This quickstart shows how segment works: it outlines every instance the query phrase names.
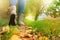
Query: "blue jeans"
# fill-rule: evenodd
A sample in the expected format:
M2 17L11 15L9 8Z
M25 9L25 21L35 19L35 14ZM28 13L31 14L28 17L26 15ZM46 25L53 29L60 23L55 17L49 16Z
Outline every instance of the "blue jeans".
M18 12L19 13L24 13L24 11L26 4L26 0L18 0L18 3L17 2L17 0L9 0L10 5L15 6L16 6L16 3L18 6L18 10L17 8Z
M26 4L26 0L18 0L18 13L24 13L24 11Z
M17 0L9 0L9 4L12 5L16 6Z

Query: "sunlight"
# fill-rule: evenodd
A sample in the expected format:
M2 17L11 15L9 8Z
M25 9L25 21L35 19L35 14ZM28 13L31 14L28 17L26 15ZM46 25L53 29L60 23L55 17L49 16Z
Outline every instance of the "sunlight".
M59 0L55 0L58 2L59 2Z
M44 0L45 3L50 4L52 1L53 0Z
M34 21L34 18L32 14L30 14L24 18L32 21Z
M44 10L47 10L51 4L52 4L53 0L43 0L43 4Z
M49 8L49 6L52 2L54 0L43 0L43 6L47 8L48 6Z
M42 14L38 16L38 20L44 20L46 16L47 17L48 16L44 13L42 13Z
M0 1L0 5L2 5L3 1L1 0Z
M5 7L9 6L9 1L7 0L3 1L5 0L0 0L0 8L7 8Z

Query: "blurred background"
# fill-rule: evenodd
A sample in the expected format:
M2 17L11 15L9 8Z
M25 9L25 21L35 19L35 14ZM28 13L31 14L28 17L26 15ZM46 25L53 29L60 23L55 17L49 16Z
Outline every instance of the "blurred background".
M8 17L8 13L9 1L7 0L0 0L0 18L5 19L9 18Z
M24 13L25 16L24 16L24 21L26 25L31 26L34 29L36 28L36 31L34 31L38 33L38 32L42 32L43 34L46 34L47 36L49 36L49 37L52 35L53 35L54 38L56 36L57 37L59 35L59 38L60 38L60 0L26 0L26 7ZM10 13L9 13L8 8L9 8L9 0L0 0L0 26L4 26L8 24L9 21ZM51 32L53 33L51 34ZM58 40L58 39L57 39ZM60 40L60 39L59 40Z
M39 20L47 18L47 19L55 19L53 18L57 19L55 18L59 19L60 17L60 0L36 0L38 1L34 0L26 0L26 6L24 14L25 12L25 18L31 20ZM5 0L4 2L4 0L0 0L0 18L5 19L9 19L9 16L10 14L8 10L9 6L9 0ZM49 18L49 17L50 17L51 18Z
M30 21L43 20L47 19L56 20L60 20L60 0L36 0L38 1L34 0L26 0L26 4L25 11L24 10L25 15L24 19L30 20ZM8 10L9 6L9 0L0 0L0 20L5 20L3 21L8 20L9 21L10 14ZM19 0L17 0L17 1L18 1ZM0 23L1 23L1 22L0 21Z

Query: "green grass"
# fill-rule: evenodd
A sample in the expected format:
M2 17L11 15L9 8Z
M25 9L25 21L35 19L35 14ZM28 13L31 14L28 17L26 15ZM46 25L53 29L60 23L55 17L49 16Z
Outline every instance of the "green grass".
M55 32L52 33L55 35L56 35L60 34L60 20L44 20L36 21L24 20L25 24L32 27L34 30L35 28L38 29L34 32L38 33L41 32L47 35L51 35L51 30L52 32L55 28ZM8 20L4 20L0 19L0 26L3 26L8 25L9 20L8 22Z
M55 35L58 35L60 32L60 20L46 20L34 21L26 20L24 21L26 25L31 26L33 28L37 28L36 32L38 33L41 32L47 35L51 35L51 31L55 31L54 30L56 31L52 33Z
M0 19L0 27L3 26L8 25L8 22L10 21L6 20Z

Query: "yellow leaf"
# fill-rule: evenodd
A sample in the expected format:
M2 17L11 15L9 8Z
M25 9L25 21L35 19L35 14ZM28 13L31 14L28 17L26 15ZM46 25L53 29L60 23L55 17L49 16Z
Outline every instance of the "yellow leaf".
M16 35L14 35L8 40L23 40L19 38L20 37Z
M20 30L19 30L16 28L11 32L16 35L20 34Z

